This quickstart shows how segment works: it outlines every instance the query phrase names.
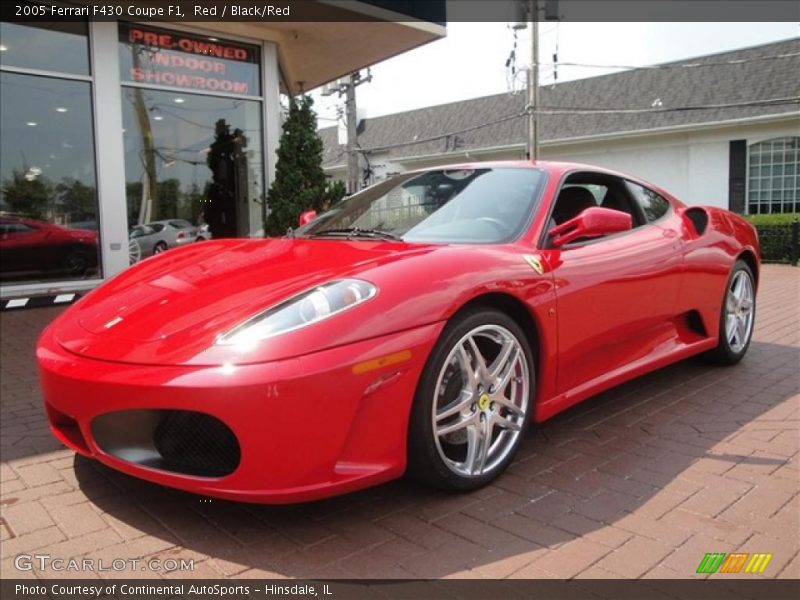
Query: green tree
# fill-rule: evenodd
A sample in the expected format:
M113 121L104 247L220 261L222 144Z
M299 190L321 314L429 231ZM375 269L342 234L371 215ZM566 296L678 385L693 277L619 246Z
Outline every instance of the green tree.
M56 191L60 196L64 212L68 213L70 221L82 221L96 219L96 211L95 188L84 184L76 179L65 178L62 182L56 185Z
M316 113L312 110L313 100L310 96L302 96L298 99L290 98L288 115L282 127L283 131L278 148L275 178L269 190L267 198L270 211L267 222L267 232L272 235L283 235L288 228L297 226L299 215L303 212L311 209L320 210L326 197L327 187L326 177L322 167L323 144L317 133L317 124Z
M183 199L180 215L188 219L196 225L199 214L203 211L202 201L203 197L199 185L193 181Z
M328 207L334 206L346 196L346 186L344 182L340 180L333 180L328 183L325 196L328 203Z
M47 179L41 176L35 177L26 176L26 171L14 169L12 173L12 177L5 180L2 185L2 193L6 205L11 212L42 220L47 219L48 208L53 198L52 187Z
M157 207L158 212L156 212L156 206L153 207L153 213L152 217L154 221L158 220L173 219L178 217L178 205L180 193L180 180L176 178L170 178L158 182L156 187L159 200Z

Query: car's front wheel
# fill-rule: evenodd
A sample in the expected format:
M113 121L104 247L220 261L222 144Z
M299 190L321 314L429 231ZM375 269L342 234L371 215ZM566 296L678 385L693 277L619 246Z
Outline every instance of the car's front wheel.
M427 484L448 490L467 491L483 486L504 471L515 455L529 424L534 385L534 367L532 353L524 332L514 320L504 313L487 307L466 310L448 324L431 354L417 389L410 420L408 442L408 469L411 476Z

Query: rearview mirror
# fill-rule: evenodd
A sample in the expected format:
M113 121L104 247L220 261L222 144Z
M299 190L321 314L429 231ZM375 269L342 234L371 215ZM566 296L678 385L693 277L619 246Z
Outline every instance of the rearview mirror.
M560 247L577 239L584 238L598 237L626 231L632 229L632 219L630 214L621 211L599 207L589 207L575 217L549 230L552 246Z
M302 213L299 218L299 226L301 227L309 223L317 218L317 212L314 210L309 210Z

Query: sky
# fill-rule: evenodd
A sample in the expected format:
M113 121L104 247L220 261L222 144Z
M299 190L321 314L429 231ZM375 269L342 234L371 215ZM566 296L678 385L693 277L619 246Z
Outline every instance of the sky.
M448 23L446 37L372 66L372 81L357 87L357 104L360 117L374 117L439 104L522 89L525 83L524 71L530 60L530 34L528 30L519 31L516 52L519 75L513 82L505 65L513 46L513 33L508 23ZM558 61L596 65L640 66L678 60L800 36L800 23L564 23L540 22L540 85L550 85L554 83L553 55L557 47ZM320 128L336 125L337 107L343 107L343 100L335 95L323 98L318 90L313 92ZM558 82L605 74L619 69L562 66L558 66Z

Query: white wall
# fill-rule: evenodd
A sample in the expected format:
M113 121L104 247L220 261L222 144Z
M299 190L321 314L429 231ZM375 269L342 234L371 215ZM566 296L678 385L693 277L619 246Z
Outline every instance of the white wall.
M748 145L772 138L800 135L800 120L784 119L776 122L755 122L705 128L676 133L647 134L630 137L591 141L543 143L541 149L542 159L585 163L613 169L641 178L665 189L686 203L728 207L729 145L730 140L747 139ZM463 152L405 160L376 155L369 157L378 181L387 173L461 162L488 160L515 160L524 158L525 152L523 148L515 147L483 152ZM335 178L342 178L346 175L343 167L336 167L326 171Z
M542 149L543 158L553 160L566 160L603 166L636 176L660 186L688 204L703 204L728 208L729 144L731 140L747 139L748 145L772 138L800 135L800 126L797 121L785 120L772 123L755 123L712 128L679 133L669 133L603 141L544 145Z
M636 176L663 187L679 198L687 198L689 194L689 187L687 174L689 169L689 146L685 139L675 139L654 141L643 139L634 144L629 144L612 141L600 144L596 143L589 146L579 145L564 147L546 147L541 150L542 158L546 160L559 160L583 163L605 167ZM723 191L727 194L727 180Z

